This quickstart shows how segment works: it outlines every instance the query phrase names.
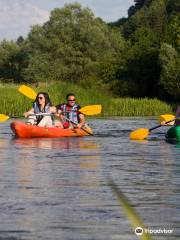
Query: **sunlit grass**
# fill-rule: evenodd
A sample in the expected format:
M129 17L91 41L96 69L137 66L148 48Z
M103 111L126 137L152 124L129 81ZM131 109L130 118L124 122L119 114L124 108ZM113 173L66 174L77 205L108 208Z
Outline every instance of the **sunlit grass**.
M45 85L41 84L38 88L31 86L36 92L41 91L45 91L49 93L51 99L53 104L56 105L60 103L65 102L65 98L67 93L72 92L76 94L77 101L82 107L87 105L96 104L101 104L103 108L102 112L100 116L155 116L163 114L172 112L171 106L157 99L151 99L145 98L141 99L125 98L113 98L105 89L94 87L96 88L84 88L74 84L62 82L61 83ZM0 113L12 115L16 115L21 116L23 112L30 108L32 105L32 101L17 91L19 86L11 84L6 84L4 85L0 85Z
M18 87L19 86L11 85L0 85L0 113L1 113L13 116L18 115L16 116L21 116L23 112L27 109L31 107L32 104L30 100L23 96L17 91Z
M113 116L156 116L162 113L167 113L172 112L172 110L171 106L166 103L161 101L157 99L153 99L143 98L139 99L129 98L118 98L116 99L111 99L110 103L105 103L106 108L108 109L108 113L104 112L105 117L106 115L107 114Z

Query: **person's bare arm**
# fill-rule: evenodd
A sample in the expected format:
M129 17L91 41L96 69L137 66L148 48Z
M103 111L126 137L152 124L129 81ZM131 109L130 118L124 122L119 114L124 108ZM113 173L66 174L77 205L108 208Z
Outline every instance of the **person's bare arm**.
M55 106L51 106L49 109L51 113L56 114L57 111Z
M81 128L85 123L85 118L83 114L79 114L80 123L78 124L77 125L78 128Z
M26 119L29 115L29 114L33 114L34 113L34 109L32 107L30 110L24 113L23 114Z

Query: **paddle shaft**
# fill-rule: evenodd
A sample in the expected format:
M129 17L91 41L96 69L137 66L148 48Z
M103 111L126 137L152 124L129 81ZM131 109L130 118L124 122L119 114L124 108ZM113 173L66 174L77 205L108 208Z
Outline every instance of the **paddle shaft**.
M42 116L52 116L53 114L50 113L38 113L38 114L29 114L28 116L41 116L42 115ZM5 121L8 120L9 118L23 118L24 116L7 116L7 115L3 115L7 117L7 119L3 119L3 121ZM0 115L0 122L2 120ZM1 114L0 114L1 115Z
M35 114L31 113L33 114L28 114L28 116L42 116L40 115L45 116L51 116L54 114L50 113L39 113L37 114L33 113ZM10 116L10 118L20 118L25 116Z
M159 124L159 125L149 129L149 131L151 131L160 127L164 125ZM164 123L167 124L174 121L175 120L176 120L176 118L171 120L170 120L166 122Z
M64 118L68 121L76 125L77 127L78 124L76 122L72 121L63 115ZM94 135L82 127L79 129L83 129L82 130L90 135Z
M52 116L54 114L50 113L39 113L35 114L36 113L32 114L28 114L28 116Z

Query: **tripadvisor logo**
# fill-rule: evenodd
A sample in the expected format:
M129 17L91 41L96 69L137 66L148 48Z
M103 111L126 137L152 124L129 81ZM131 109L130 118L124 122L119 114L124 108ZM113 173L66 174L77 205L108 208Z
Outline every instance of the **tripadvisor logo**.
M141 227L136 227L135 232L135 234L139 236L143 234L143 233L148 234L172 234L174 230L172 229L164 229L166 228L162 229L161 228L159 229L152 229L144 228L144 229Z
M143 228L139 227L138 226L135 230L135 234L139 236L143 234Z

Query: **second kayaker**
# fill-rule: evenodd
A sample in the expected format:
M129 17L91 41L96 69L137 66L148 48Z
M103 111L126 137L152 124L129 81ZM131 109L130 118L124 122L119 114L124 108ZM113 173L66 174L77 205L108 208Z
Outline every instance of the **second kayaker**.
M52 126L53 124L53 116L51 116L51 114L56 113L56 108L52 106L52 104L48 94L45 92L39 92L36 97L35 102L34 100L33 106L30 110L24 113L25 118L28 118L27 123L27 124L34 125L43 126L41 127L48 126ZM42 115L45 113L50 114L48 115Z
M173 119L175 117L175 120L168 123L165 122L168 121L170 120L163 121L162 120L161 125L168 126L174 126L172 125L176 126L180 126L180 106L178 106L176 112L176 116L174 116L172 114Z
M76 103L75 94L73 93L68 93L66 96L66 103L63 103L56 106L57 112L57 116L59 117L60 121L58 124L59 127L68 128L82 128L85 124L85 119L84 115L78 110L81 108L79 104Z
M176 111L176 115L177 119L175 120L175 124L176 126L180 126L180 106L178 106Z

